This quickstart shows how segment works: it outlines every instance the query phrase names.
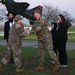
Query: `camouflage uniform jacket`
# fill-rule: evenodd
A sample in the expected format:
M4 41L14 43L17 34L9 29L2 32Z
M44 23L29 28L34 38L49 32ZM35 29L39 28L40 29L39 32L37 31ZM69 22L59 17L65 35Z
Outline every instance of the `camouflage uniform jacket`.
M11 43L15 43L17 45L21 46L22 44L22 37L28 36L27 35L25 32L23 27L19 24L16 23L10 28L9 33L9 38L8 43L10 44Z
M42 18L41 18L34 23L30 32L31 34L35 32L38 38L38 40L45 40L49 38L50 38L50 31L49 31L47 22Z

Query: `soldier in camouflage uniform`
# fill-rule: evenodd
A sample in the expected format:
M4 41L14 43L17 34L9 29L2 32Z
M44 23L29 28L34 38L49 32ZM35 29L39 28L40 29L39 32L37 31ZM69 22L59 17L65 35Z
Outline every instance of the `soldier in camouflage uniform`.
M43 70L44 68L43 69L44 55L44 47L46 49L51 57L55 62L55 67L54 65L53 71L55 71L59 69L60 67L60 63L59 63L56 55L53 49L52 44L52 37L50 31L48 29L48 25L46 21L42 18L41 17L40 11L38 10L37 9L34 13L34 17L36 18L36 22L32 25L32 30L31 28L30 34L35 33L36 33L38 40L39 56L39 65L34 69L37 70Z
M25 32L24 27L22 22L22 18L20 16L16 16L14 20L15 22L15 23L10 29L9 34L9 38L8 43L7 52L3 59L1 61L0 68L0 72L2 70L3 66L4 65L5 65L9 62L11 58L11 54L13 54L15 64L16 68L16 72L21 72L25 69L21 69L21 51L20 47L22 44L22 37L28 36L30 34L26 33Z

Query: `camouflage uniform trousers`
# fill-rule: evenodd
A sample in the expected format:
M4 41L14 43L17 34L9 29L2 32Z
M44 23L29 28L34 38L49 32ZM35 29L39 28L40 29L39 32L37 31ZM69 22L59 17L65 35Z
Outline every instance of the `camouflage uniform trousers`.
M4 57L1 62L5 65L6 64L9 62L13 54L13 56L15 64L16 67L18 67L16 68L21 67L21 53L22 53L19 45L18 47L16 44L8 44L7 49L6 55Z
M38 41L39 54L39 62L44 62L44 49L46 49L49 55L50 57L51 55L51 59L55 60L53 61L58 61L57 57L53 49L52 40L50 38L48 39Z

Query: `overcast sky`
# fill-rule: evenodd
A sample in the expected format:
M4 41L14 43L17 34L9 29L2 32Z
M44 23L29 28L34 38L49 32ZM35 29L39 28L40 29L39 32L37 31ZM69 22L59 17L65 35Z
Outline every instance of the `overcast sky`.
M53 5L53 6L57 7L61 10L64 10L65 12L65 10L69 12L74 18L75 16L75 0L13 0L16 1L20 2L24 1L22 2L27 2L31 5L28 7L32 8L38 5L49 4Z

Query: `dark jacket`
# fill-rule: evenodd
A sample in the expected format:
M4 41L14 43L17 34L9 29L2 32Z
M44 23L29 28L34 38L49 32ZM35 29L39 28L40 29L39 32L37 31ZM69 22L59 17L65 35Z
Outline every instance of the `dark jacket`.
M68 39L67 32L68 28L66 23L64 22L61 23L60 22L57 30L57 36L56 37L57 41L65 41L65 43Z
M67 23L67 28L71 27L72 25L69 21L65 21L66 25Z
M54 27L51 31L52 36L52 40L56 40L57 28L57 23L53 23L54 25Z
M8 42L9 31L10 27L10 24L8 20L6 23L5 21L4 30L4 40L5 38Z

